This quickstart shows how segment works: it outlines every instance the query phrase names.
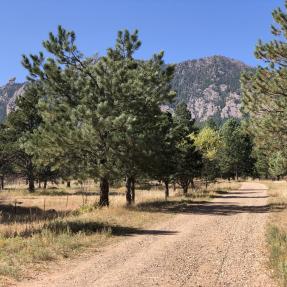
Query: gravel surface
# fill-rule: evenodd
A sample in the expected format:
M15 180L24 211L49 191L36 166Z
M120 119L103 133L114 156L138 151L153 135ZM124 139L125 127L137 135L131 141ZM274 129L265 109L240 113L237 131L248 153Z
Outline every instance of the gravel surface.
M269 287L276 286L271 279L266 269L265 232L265 225L268 215L267 198L265 186L259 183L243 183L240 190L218 195L212 202L193 205L183 210L167 222L156 225L151 229L144 230L139 234L107 247L102 251L85 260L80 260L75 264L62 266L60 270L53 274L44 275L36 280L23 282L18 286L41 287L39 286L60 287L90 286L109 287L162 286L166 287L187 286L260 286Z

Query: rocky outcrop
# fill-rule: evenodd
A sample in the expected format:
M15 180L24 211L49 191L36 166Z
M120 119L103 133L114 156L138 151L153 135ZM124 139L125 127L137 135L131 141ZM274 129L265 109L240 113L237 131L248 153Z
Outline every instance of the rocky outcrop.
M173 88L177 93L176 104L182 101L186 103L194 118L199 121L204 121L212 117L217 121L221 121L227 118L232 117L241 118L240 105L240 76L243 71L252 69L252 68L239 61L234 60L223 56L214 56L212 57L208 57L197 60L192 60L183 62L176 65L175 75L173 82Z
M7 84L1 87L0 88L0 121L4 121L3 120L7 115L10 111L14 109L15 105L16 98L23 93L25 85L26 84L20 83L16 83L16 78L13 78L9 80Z

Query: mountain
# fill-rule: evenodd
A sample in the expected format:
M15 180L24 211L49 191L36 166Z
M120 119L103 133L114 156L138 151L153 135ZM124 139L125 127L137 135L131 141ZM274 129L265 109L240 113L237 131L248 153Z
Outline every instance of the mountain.
M23 93L25 84L17 83L16 82L16 78L11 78L8 83L0 88L0 123L5 118L10 111L14 108L15 104L16 98Z
M176 65L175 74L172 85L174 90L177 92L177 96L175 105L180 102L186 102L194 118L201 122L211 117L217 121L221 121L229 117L241 118L240 107L240 74L246 70L252 70L251 67L239 61L229 58L221 56L213 56L195 60L191 60L185 61Z
M174 108L176 104L182 101L186 103L194 118L199 121L204 121L211 117L220 122L229 117L241 118L240 107L240 74L246 70L252 70L251 67L239 61L222 56L213 56L195 60L190 60L182 62L176 65L175 73L172 85L173 89L177 92L177 97L174 105L162 107L164 110ZM23 92L25 84L20 84L15 82L15 77L4 86L0 88L0 122L4 119L9 111L14 107L16 98Z

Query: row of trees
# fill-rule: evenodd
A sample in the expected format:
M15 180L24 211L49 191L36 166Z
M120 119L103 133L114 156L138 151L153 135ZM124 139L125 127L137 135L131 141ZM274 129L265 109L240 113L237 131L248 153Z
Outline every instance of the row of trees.
M220 129L211 121L207 122L201 130L197 127L185 103L179 104L173 114L161 111L161 105L172 102L175 96L170 84L173 76L174 67L163 63L163 51L146 61L135 60L134 55L141 45L137 32L119 31L114 48L107 49L107 54L102 57L85 58L75 45L75 34L59 27L57 35L50 33L48 40L43 42L45 50L37 55L23 56L23 64L29 73L28 82L24 94L18 98L15 109L1 126L0 135L0 154L2 182L6 174L17 174L26 177L31 193L35 188L35 180L43 182L45 187L48 181L92 178L100 182L100 206L109 206L109 185L125 179L127 204L132 204L135 200L135 181L140 178L147 178L164 182L166 198L169 196L169 186L171 181L179 183L186 195L189 186L193 186L194 178L204 178L206 185L219 176L229 178L254 174L254 161L252 155L252 141L238 120L230 119Z
M194 142L203 155L203 166L201 170L201 176L205 181L207 183L214 180L219 177L231 179L229 178L238 179L240 177L244 177L251 176L256 177L258 173L255 167L255 160L253 154L253 145L252 140L248 133L245 130L245 121L241 122L238 120L232 118L228 120L219 128L211 121L207 121L204 127L197 134L193 134Z

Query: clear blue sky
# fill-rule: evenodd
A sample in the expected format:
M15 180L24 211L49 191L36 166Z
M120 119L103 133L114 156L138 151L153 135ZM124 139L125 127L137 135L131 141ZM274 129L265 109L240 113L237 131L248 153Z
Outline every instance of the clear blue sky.
M147 58L155 52L164 50L166 62L171 63L212 55L225 55L245 62L254 66L258 63L254 58L253 53L256 42L260 38L264 40L270 39L270 25L272 21L271 13L273 9L284 4L284 0L0 0L0 34L1 38L0 47L0 85L5 83L9 78L15 76L19 82L25 80L26 72L20 64L22 54L37 53L41 48L41 41L46 39L49 31L55 31L58 24L76 32L78 46L86 55L92 55L98 52L102 55L107 47L112 46L118 30L123 28L134 29L139 29L141 39L143 43L141 50L137 56L141 58Z

